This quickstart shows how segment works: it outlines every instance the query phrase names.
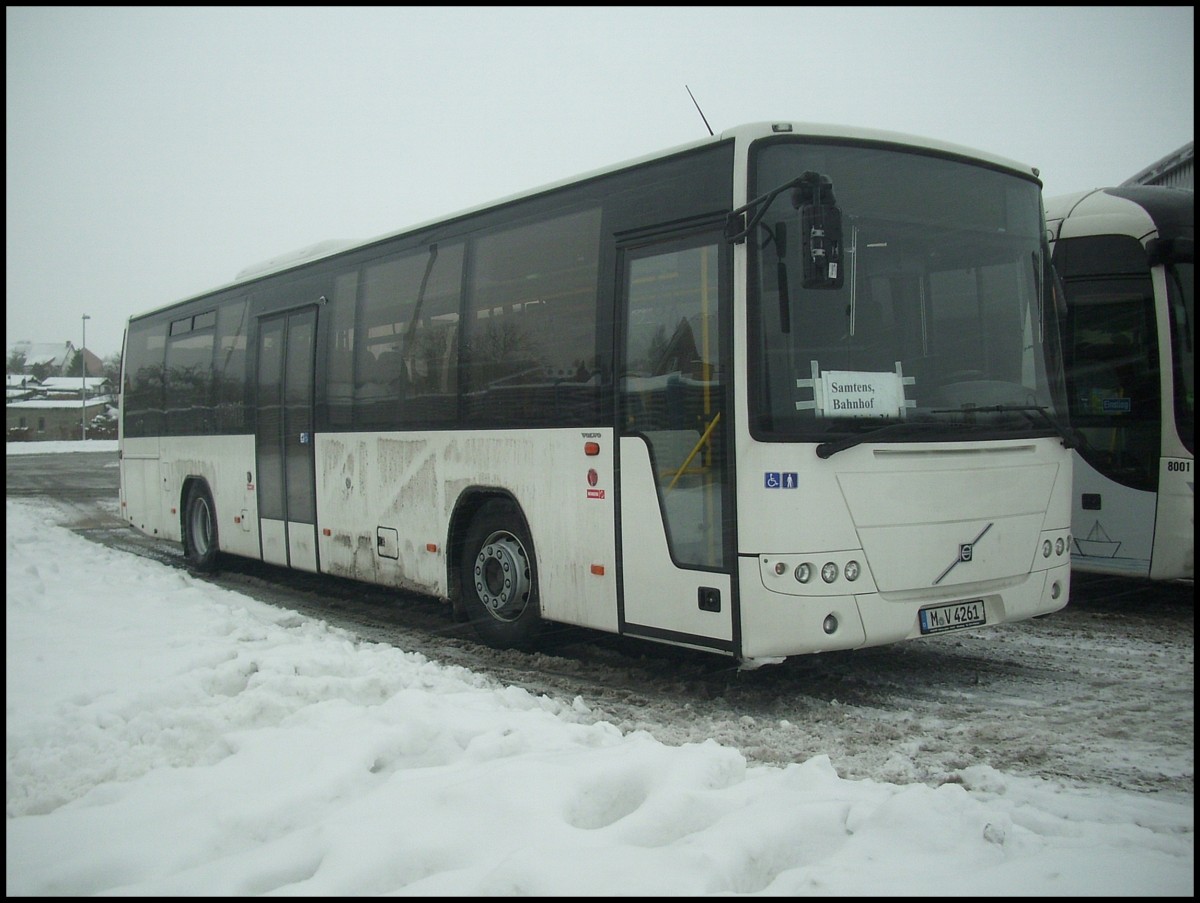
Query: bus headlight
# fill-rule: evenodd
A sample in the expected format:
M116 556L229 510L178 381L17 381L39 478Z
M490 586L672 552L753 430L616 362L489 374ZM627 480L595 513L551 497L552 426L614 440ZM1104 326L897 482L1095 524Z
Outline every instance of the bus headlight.
M795 579L802 584L809 582L812 577L812 565L806 562L796 566L794 573Z
M825 583L833 583L838 577L839 569L836 563L832 562L826 562L821 569L821 576Z
M855 560L851 560L846 563L844 570L844 574L847 580L853 582L859 578L861 572L859 563Z
M1043 543L1042 549L1043 557L1045 558L1049 558L1051 554L1052 550L1052 544L1047 538Z
M1059 537L1055 542L1055 550L1056 554L1060 556L1064 553L1065 547L1065 542L1063 538Z

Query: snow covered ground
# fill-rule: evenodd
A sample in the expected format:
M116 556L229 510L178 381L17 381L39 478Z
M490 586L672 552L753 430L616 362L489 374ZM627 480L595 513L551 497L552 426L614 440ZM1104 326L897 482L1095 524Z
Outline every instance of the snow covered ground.
M98 545L63 528L58 508L40 499L6 499L6 893L10 895L741 895L1194 895L1194 809L1190 754L1183 766L1188 790L1145 791L1037 777L982 760L929 780L896 780L899 748L879 750L870 776L849 778L839 749L815 750L802 761L767 765L723 740L719 726L686 723L645 731L598 717L602 701L579 695L538 693L194 578L179 569ZM1084 709L1061 725L1063 743L1085 745L1105 713ZM922 716L920 740L935 748L953 727ZM1165 676L1187 698L1194 696L1191 656L1183 670ZM55 443L36 452L79 450L79 443ZM1060 700L1028 698L1021 704L1033 710ZM1139 753L1157 765L1153 744Z

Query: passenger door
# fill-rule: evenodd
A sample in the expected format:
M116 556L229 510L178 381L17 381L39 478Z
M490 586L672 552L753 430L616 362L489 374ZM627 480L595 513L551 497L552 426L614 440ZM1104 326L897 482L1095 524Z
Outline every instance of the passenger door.
M257 486L261 543L264 561L316 572L319 568L316 534L314 446L314 372L317 307L309 307L261 317L258 332L256 426Z
M619 540L621 548L621 630L625 633L729 651L735 651L734 545L730 430L731 299L728 246L718 229L707 229L620 249L618 374L619 496Z

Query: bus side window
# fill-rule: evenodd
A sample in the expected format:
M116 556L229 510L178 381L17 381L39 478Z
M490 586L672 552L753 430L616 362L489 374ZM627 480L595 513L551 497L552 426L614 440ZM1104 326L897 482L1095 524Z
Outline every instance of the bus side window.
M354 268L335 277L327 328L328 340L328 380L324 390L329 426L350 426L352 422L352 405L354 393L354 369L355 335L354 324L359 277L358 269Z
M384 387L384 395L390 398L403 398L408 380L404 357L398 350L390 349L381 353L375 364L376 373L375 380Z

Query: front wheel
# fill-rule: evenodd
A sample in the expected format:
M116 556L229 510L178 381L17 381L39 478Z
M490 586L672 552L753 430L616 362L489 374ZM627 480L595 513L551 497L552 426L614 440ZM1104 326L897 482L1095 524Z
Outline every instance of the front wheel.
M528 531L516 505L508 499L492 499L485 503L475 515L467 532L460 573L462 599L467 618L483 643L494 648L530 649L536 644L541 625L536 563Z
M208 572L215 570L218 551L217 525L214 507L208 490L202 485L197 484L189 490L183 520L183 544L185 556L190 566L197 571Z

